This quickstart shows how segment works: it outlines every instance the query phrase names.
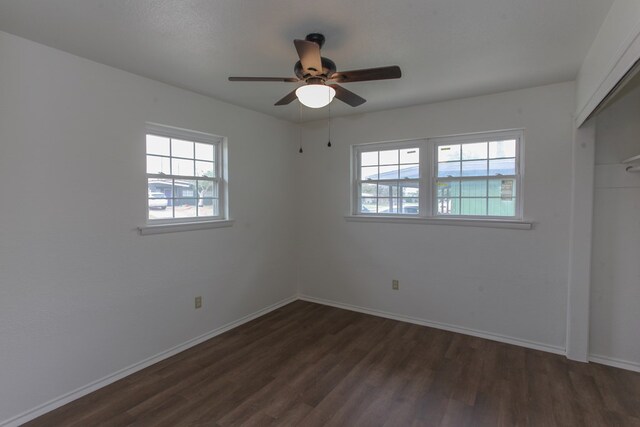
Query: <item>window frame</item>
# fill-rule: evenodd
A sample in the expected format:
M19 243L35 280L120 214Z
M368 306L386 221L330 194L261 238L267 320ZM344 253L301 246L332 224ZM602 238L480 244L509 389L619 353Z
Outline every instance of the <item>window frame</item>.
M146 123L144 144L145 162L146 218L146 226L167 226L179 224L192 224L216 222L228 220L227 191L226 166L225 157L226 137L153 123ZM153 178L164 179L178 179L194 181L205 180L214 182L218 191L218 215L197 217L165 218L154 219L149 218L148 195L148 180ZM200 177L169 174L150 174L146 172L147 154L146 141L148 134L162 137L212 145L214 154L214 177L204 179ZM173 157L171 151L169 156L158 156L168 158L170 162L173 158L181 159L182 157Z
M426 188L428 174L423 166L426 154L425 146L426 140L422 139L412 139L399 141L379 142L360 144L352 146L352 178L351 183L352 203L352 207L351 211L353 215L362 216L369 216L380 217L385 216L406 218L421 217L420 213L416 214L388 213L383 214L367 212L360 212L359 208L362 204L359 189L361 184L368 181L362 181L360 175L361 167L361 158L360 154L364 152L381 151L393 149L419 148L419 177L416 179L406 179L406 181L417 181L419 186L419 212L423 212L428 203L422 188ZM395 182L402 182L403 180L399 178L396 180L388 180ZM382 180L375 180L376 184Z
M524 195L523 191L524 171L524 129L511 129L498 131L469 133L469 134L410 139L406 140L364 143L351 145L351 180L350 187L351 201L350 218L404 220L411 222L415 220L428 220L432 222L448 223L462 221L475 222L513 222L523 221L524 209ZM464 215L437 215L437 173L438 167L437 148L442 145L446 145L495 141L516 139L515 164L516 174L504 177L515 179L516 204L514 216ZM360 212L361 200L359 188L362 182L360 178L361 168L361 153L391 149L401 149L409 147L415 147L420 149L419 160L419 214L413 214ZM484 178L482 176L466 178L472 179ZM465 177L455 177L461 180Z
M429 217L438 218L461 219L509 220L521 220L523 217L523 196L522 189L523 173L522 148L524 141L524 130L509 130L505 131L499 131L478 133L452 136L430 138L432 158L431 165L432 170L431 179L431 208ZM481 143L487 143L495 141L512 140L516 140L515 159L515 175L496 175L494 179L500 179L497 177L502 177L515 180L515 197L516 201L515 212L513 216L477 215L464 215L460 214L456 215L443 215L437 213L437 206L438 160L437 151L439 146L446 145ZM490 180L490 175L462 177L462 176L451 178L459 181L479 179L485 178ZM489 199L488 192L485 198Z

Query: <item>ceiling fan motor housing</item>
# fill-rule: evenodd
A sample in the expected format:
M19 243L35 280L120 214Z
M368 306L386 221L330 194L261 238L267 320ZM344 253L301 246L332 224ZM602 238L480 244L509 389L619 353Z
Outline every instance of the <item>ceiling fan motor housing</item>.
M305 40L308 41L313 42L319 45L320 48L322 48L325 42L325 37L323 34L319 33L311 33L306 36Z
M314 74L309 73L304 70L302 66L301 61L296 62L294 68L294 72L297 77L302 80L315 76L319 77L323 77L326 79L330 78L330 76L336 72L336 67L335 63L331 60L325 57L321 57L321 62L323 68L321 72Z

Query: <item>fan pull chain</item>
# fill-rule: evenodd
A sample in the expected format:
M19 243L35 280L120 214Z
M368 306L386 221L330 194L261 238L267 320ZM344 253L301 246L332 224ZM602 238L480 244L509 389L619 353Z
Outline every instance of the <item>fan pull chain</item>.
M329 108L328 113L329 111L328 126L328 141L327 145L328 147L332 147L331 138L331 101L328 105ZM330 95L329 98L330 100Z
M299 101L299 119L298 123L299 131L299 151L297 151L301 154L303 153L302 142L302 130L301 121L302 109L302 105Z

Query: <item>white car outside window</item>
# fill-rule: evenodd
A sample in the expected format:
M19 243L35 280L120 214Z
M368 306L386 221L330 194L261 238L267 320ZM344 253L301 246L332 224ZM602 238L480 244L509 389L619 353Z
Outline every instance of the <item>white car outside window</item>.
M149 192L149 209L156 209L165 210L168 205L168 201L164 193L158 192Z

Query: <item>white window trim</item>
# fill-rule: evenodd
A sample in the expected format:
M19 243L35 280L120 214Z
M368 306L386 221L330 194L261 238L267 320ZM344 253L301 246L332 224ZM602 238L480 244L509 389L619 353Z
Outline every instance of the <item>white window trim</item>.
M232 227L234 220L210 220L208 221L200 221L177 223L171 223L147 225L139 227L138 229L141 235L147 235L171 233L173 232L190 231L214 228Z
M402 215L389 216L379 215L345 215L345 221L350 222L381 223L416 224L428 224L458 226L465 226L489 228L499 228L512 229L529 230L534 228L534 222L525 220L506 220L488 219L466 218L458 218L426 217Z
M351 207L349 215L344 216L346 220L352 222L374 222L452 225L517 229L532 229L535 222L524 219L524 195L523 191L524 173L524 129L511 129L499 131L470 133L461 135L443 136L429 138L357 144L351 146L351 169L350 192ZM516 139L516 214L512 217L456 215L436 215L436 205L435 201L436 187L436 150L439 145L445 145L478 141L478 139ZM360 204L358 188L358 173L360 166L360 153L368 151L408 147L415 146L420 148L420 211L419 215L362 213L358 212Z
M152 123L146 123L145 136L150 134L165 137L212 144L214 147L215 157L216 179L214 179L218 184L219 216L214 216L186 218L150 219L148 205L148 188L145 182L145 195L146 224L137 228L141 235L157 234L181 231L186 231L211 228L230 227L234 221L229 218L228 192L227 143L226 137L163 125ZM183 177L187 179L197 179L197 177ZM145 181L149 175L145 173ZM145 151L145 163L146 161L146 149Z
M420 164L419 173L419 177L409 181L418 181L421 187L427 184L427 175L423 165L425 139L411 139L413 140L392 141L388 142L360 144L352 146L351 197L352 206L351 213L353 216L374 217L383 217L379 214L358 212L358 208L361 204L358 189L358 173L360 166L360 153L368 151L377 151L387 149L399 149L411 147L420 147L420 156L419 160ZM419 210L422 212L427 205L423 192L420 192L419 199ZM409 215L403 214L388 214L389 217L406 217Z

